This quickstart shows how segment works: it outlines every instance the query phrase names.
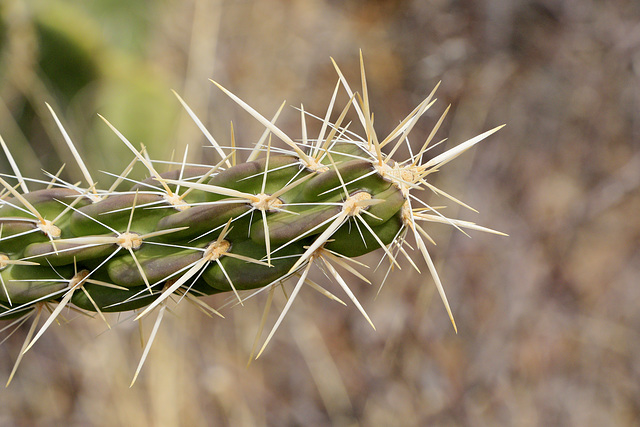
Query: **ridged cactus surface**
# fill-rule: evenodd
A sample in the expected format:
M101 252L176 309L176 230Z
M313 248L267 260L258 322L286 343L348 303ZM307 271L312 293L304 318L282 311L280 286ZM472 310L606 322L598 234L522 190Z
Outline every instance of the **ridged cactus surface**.
M150 345L169 301L193 300L203 309L219 315L197 297L231 291L237 303L256 292L273 289L290 278L295 284L284 309L263 345L264 349L303 285L309 285L330 298L340 299L307 277L312 265L318 265L333 279L373 327L371 320L343 278L344 272L364 278L354 258L373 251L380 251L389 270L399 265L398 254L407 255L407 248L415 249L423 256L453 323L451 311L427 248L430 238L423 223L446 223L456 227L492 231L469 222L448 218L418 197L417 190L428 189L455 202L462 203L430 184L428 175L498 129L490 130L428 160L424 159L444 114L424 143L411 145L407 134L432 103L433 92L385 138L379 138L374 131L363 68L361 93L353 91L336 65L339 79L318 136L311 139L306 130L307 114L301 108L302 130L298 143L226 89L219 87L267 128L263 136L242 164L234 160L244 154L221 146L205 131L221 159L217 164L208 165L173 162L169 173L165 163L154 161L144 148L138 149L105 120L132 153L132 161L109 188L98 188L56 115L51 111L84 174L83 183L69 183L52 174L44 180L25 179L5 148L14 172L0 178L3 191L0 201L0 318L21 325L27 316L35 316L18 361L66 307L95 313L107 323L104 313L137 310L136 320L157 311L157 320L148 345ZM328 120L341 86L351 99L334 123ZM364 131L360 137L342 122L351 108L357 113ZM140 182L129 178L132 169L144 167L148 178ZM413 154L401 161L391 158L402 144ZM178 98L199 127L203 125L182 99ZM42 312L50 314L36 332ZM148 351L146 347L138 372Z

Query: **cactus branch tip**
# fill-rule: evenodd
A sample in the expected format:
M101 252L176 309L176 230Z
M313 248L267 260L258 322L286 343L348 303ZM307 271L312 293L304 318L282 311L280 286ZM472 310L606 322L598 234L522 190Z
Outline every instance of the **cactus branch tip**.
M441 143L431 144L450 108L446 108L423 143L414 146L408 138L418 122L434 105L436 88L384 138L376 133L362 54L360 58L360 89L354 90L332 58L338 78L325 113L315 116L301 104L297 110L301 123L300 135L292 136L275 124L284 107L282 103L270 120L216 81L210 81L238 106L265 127L257 143L245 153L232 130L230 147L221 146L187 102L174 90L175 97L220 158L212 165L188 163L188 148L180 161L154 159L143 145L139 150L110 121L99 115L118 140L127 147L133 157L121 173L107 173L116 181L106 189L99 186L81 156L83 145L75 145L51 105L45 104L81 172L78 177L68 181L48 172L43 180L24 178L2 137L0 143L13 173L0 176L0 320L11 320L10 334L29 319L33 319L7 385L11 381L22 358L66 309L100 317L110 327L107 313L135 311L137 321L156 311L156 318L131 384L138 378L167 309L185 300L207 315L222 313L202 301L201 296L225 293L234 297L225 305L237 305L268 290L267 301L250 358L261 356L305 285L343 306L351 302L374 329L374 323L353 291L354 285L342 271L370 284L370 280L358 270L369 266L354 259L379 250L383 257L377 267L389 264L383 282L392 271L401 269L402 256L416 269L424 261L441 299L456 333L453 312L426 244L434 243L427 231L430 223L447 224L461 231L470 230L505 235L469 221L445 216L439 207L424 201L425 193L474 209L429 182L430 175L505 126L498 126L425 160L429 151ZM290 281L294 287L264 342L261 338L276 287L284 289ZM341 90L348 99L335 122L330 119ZM328 277L327 287L311 279L315 267ZM319 120L318 135L311 135L306 121ZM347 296L346 303L332 293L331 285ZM363 131L353 131L350 114ZM50 313L43 325L37 328L44 311ZM131 178L140 171L148 178L139 180ZM406 159L397 158L402 151L410 152ZM175 170L160 172L167 163ZM409 257L417 251L420 260Z

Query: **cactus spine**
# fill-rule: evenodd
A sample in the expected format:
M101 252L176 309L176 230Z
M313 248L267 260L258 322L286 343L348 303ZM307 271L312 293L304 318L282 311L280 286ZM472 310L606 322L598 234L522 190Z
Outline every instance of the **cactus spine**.
M405 239L411 234L431 273L454 327L453 316L424 240L431 240L421 224L425 222L447 223L455 227L495 232L469 222L448 218L413 195L414 190L427 188L456 202L454 198L429 184L427 176L500 128L492 129L423 163L423 157L446 111L425 143L407 161L395 161L391 157L406 139L413 126L432 104L433 92L383 140L374 131L362 65L362 94L355 94L336 65L339 79L328 110L332 110L340 85L351 99L335 123L330 123L328 112L317 139L307 139L304 109L302 113L302 140L299 144L229 91L214 83L268 129L243 164L233 164L232 153L210 140L223 159L216 165L191 165L176 162L174 170L161 174L144 149L138 150L106 120L104 121L134 154L133 161L109 189L99 190L54 112L50 111L83 170L86 186L73 185L54 176L44 189L32 191L28 188L43 181L24 179L7 152L15 174L0 181L4 189L0 201L0 319L15 319L14 324L35 313L35 319L18 360L38 339L66 306L97 313L107 323L104 313L138 310L137 320L157 310L157 322L137 371L137 376L171 295L191 299L215 314L219 313L195 298L228 291L242 304L244 291L271 289L291 277L296 283L285 307L259 352L263 351L303 285L308 284L331 298L338 298L307 278L312 265L319 264L332 276L370 324L374 325L336 267L365 278L352 266L354 257L381 249L390 266L397 265L396 255L405 253ZM354 108L366 133L361 138L341 124L350 108ZM147 169L149 178L138 183L127 177L137 163ZM45 306L52 312L36 334L35 327ZM272 147L271 134L285 143L285 149ZM202 125L187 105L178 97L196 123Z

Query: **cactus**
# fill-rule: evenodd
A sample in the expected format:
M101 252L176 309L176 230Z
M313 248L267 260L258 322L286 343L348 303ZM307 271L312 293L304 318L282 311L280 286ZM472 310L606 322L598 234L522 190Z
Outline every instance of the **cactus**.
M403 162L391 158L401 145L409 145L407 136L417 121L432 105L435 90L421 103L383 140L376 135L369 105L363 62L361 94L353 91L334 62L339 78L318 138L309 139L306 132L307 115L302 107L302 140L297 142L222 86L213 82L267 129L244 163L235 163L236 153L217 144L179 95L179 100L222 158L215 166L174 163L174 169L163 174L144 148L138 150L103 117L104 121L133 153L133 160L111 187L100 191L53 110L48 107L84 174L85 186L69 183L50 173L49 182L24 178L1 140L14 174L0 179L3 190L0 200L0 317L20 326L28 317L35 317L9 381L25 352L34 345L65 307L95 313L109 324L104 313L136 310L138 320L157 310L157 319L133 380L139 373L169 301L188 299L210 313L221 314L196 297L231 291L237 304L258 292L273 289L288 279L296 281L287 303L256 356L263 351L305 283L338 302L338 298L307 277L314 264L332 276L372 327L373 323L336 267L367 280L356 270L354 258L381 249L390 267L400 267L397 254L407 255L405 241L411 235L432 276L454 328L453 315L425 243L430 238L422 224L432 222L502 234L470 222L448 218L413 194L425 188L466 206L428 182L427 176L500 128L491 129L425 162L423 157L444 118L446 110L423 145ZM328 120L341 86L351 98L334 124ZM348 110L355 110L366 133L362 138L342 124ZM141 163L149 177L141 182L129 178L131 171ZM36 327L45 308L51 313L36 334ZM282 140L284 148L272 147L272 136ZM31 191L36 184L47 188Z

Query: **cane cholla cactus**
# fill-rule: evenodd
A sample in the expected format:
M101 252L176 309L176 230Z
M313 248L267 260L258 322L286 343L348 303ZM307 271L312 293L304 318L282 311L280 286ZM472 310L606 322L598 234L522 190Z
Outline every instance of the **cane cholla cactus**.
M383 139L374 130L363 64L361 60L362 92L354 92L334 62L339 78L318 136L310 139L305 123L310 115L300 108L302 131L299 143L290 137L270 121L214 81L219 88L265 127L265 132L243 163L235 163L236 151L219 145L183 100L177 98L222 158L215 166L174 162L172 172L159 173L160 162L152 160L144 148L137 150L117 129L103 119L133 154L133 160L108 189L99 189L53 110L49 108L83 173L85 185L71 184L52 174L45 180L23 178L5 144L1 141L14 173L0 177L3 192L0 199L0 319L12 320L4 330L34 318L9 382L24 353L32 347L65 307L84 312L95 312L109 326L105 312L137 311L136 320L156 312L157 318L134 378L138 376L169 301L190 300L209 313L220 314L196 297L232 291L235 303L267 290L267 311L275 288L289 279L296 282L285 306L256 356L261 354L304 285L308 285L330 298L343 302L307 276L315 264L331 275L372 327L373 323L337 268L368 281L356 268L356 257L379 249L388 263L388 272L399 264L398 255L405 255L414 268L419 269L408 255L406 240L411 235L431 274L454 327L453 315L424 240L432 241L422 224L433 222L482 231L497 232L466 221L448 218L413 193L426 188L463 206L467 206L430 184L427 176L500 128L492 129L424 162L423 158L445 116L446 110L420 149L412 151L407 136L421 116L433 105L434 91ZM343 122L349 109L355 109L364 130L364 137L352 132ZM340 88L351 98L334 124L329 119ZM144 181L133 181L128 174L141 163L149 175ZM405 161L393 160L393 154L404 144L411 154ZM50 313L42 326L35 332L44 311ZM284 143L284 149L273 146L272 136Z

